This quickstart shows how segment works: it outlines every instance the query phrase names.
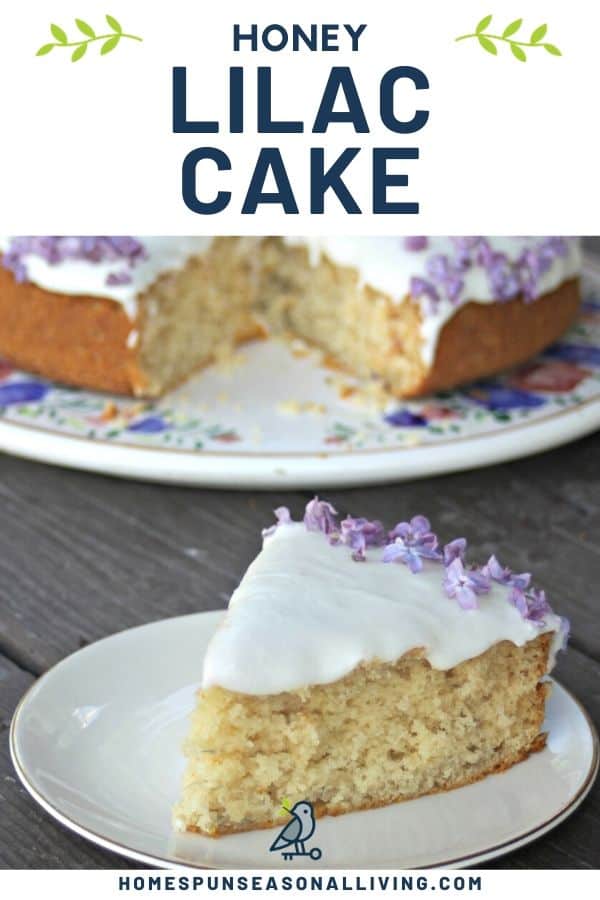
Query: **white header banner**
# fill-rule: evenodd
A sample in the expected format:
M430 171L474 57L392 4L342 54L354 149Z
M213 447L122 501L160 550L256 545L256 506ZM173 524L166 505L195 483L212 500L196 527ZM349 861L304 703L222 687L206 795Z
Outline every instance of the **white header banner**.
M295 6L267 0L255 4L234 0L211 4L172 0L167 4L133 0L22 0L2 11L3 138L0 150L0 226L3 233L156 234L596 234L600 228L599 130L597 120L599 5L580 0L455 0L389 4L386 0L308 0Z

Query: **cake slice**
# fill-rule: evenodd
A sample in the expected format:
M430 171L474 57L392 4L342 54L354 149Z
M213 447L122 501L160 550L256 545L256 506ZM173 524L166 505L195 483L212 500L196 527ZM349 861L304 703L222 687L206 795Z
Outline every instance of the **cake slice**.
M424 516L417 516L386 531L381 523L347 517L341 522L332 507L316 498L307 505L304 522L292 522L285 507L277 511L278 524L264 532L264 546L233 595L224 622L212 638L204 662L203 681L184 749L187 760L182 797L173 814L176 829L217 835L281 824L281 803L311 802L317 815L341 813L383 805L457 787L508 768L544 746L542 727L548 685L543 679L566 640L567 623L551 611L543 592L531 588L529 574L514 574L492 557L484 568L472 568L465 562L466 542L459 538L442 548Z

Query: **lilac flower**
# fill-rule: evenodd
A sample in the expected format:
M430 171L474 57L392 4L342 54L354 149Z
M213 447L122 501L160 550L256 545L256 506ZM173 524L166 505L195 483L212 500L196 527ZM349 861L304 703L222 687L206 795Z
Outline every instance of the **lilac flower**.
M535 299L539 292L539 287L538 283L541 276L552 266L552 259L546 255L538 248L530 248L523 251L518 262L520 279L521 290L526 301L531 301Z
M464 609L478 609L477 596L486 593L491 589L489 579L479 570L473 569L469 570L465 569L462 560L457 556L445 570L445 576L443 582L443 586L446 593L450 598L456 599L460 607Z
M517 588L521 591L525 591L529 586L531 579L530 573L515 574L507 567L503 567L495 556L496 555L492 555L481 571L490 579L504 585Z
M262 530L262 537L264 538L273 534L280 525L286 525L292 523L291 515L289 509L284 506L274 509L274 514L277 520L275 524Z
M123 261L131 268L140 260L146 258L147 254L143 244L134 237L128 236L100 236L96 237L82 236L32 236L30 237L12 237L7 252L2 255L2 265L13 272L16 281L20 283L27 280L27 272L26 257L32 255L42 258L50 265L57 265L69 259L84 260L93 263ZM125 284L123 272L108 273L106 284Z
M543 625L546 615L551 614L552 610L546 598L545 592L542 590L533 589L525 591L518 587L513 587L508 599L517 609L523 618L537 624Z
M452 266L448 256L443 254L434 254L427 260L425 268L429 278L436 283L443 283L446 278L453 272Z
M493 298L500 302L522 296L526 303L539 297L541 280L557 258L566 256L569 246L563 237L549 237L533 240L523 239L523 249L519 257L515 259L495 249L489 239L481 237L454 237L450 239L453 250L446 254L434 254L427 258L425 266L427 278L415 276L411 281L411 295L423 301L428 300L428 304L423 304L424 311L429 314L435 314L440 297L444 297L454 304L458 304L463 297L465 285L464 274L475 267L481 268L486 276Z
M467 546L467 542L465 538L457 538L445 545L443 552L443 561L445 566L448 567L457 558L464 562L465 555Z
M380 546L386 542L386 533L384 527L380 521L376 520L371 521L365 518L353 518L348 516L341 522L339 540L353 550L352 557L355 561L362 561L366 559L365 552L366 548L372 546Z
M455 252L455 260L460 269L464 271L472 266L472 261L473 255L477 249L482 238L478 237L453 237L449 239L454 244Z
M304 518L304 523L308 531L320 531L328 535L335 535L339 534L339 529L337 519L337 512L331 504L325 501L320 501L316 495L306 506Z
M438 292L442 292L451 303L457 303L464 287L464 282L462 278L462 264L458 264L447 255L437 254L432 256L427 260L426 267L427 273L436 286Z
M414 517L408 522L399 522L389 534L390 543L385 547L383 555L383 562L403 562L414 575L423 569L423 559L438 560L442 557L437 547L438 543L437 536L432 532L429 521L426 517L419 515Z
M551 267L557 257L564 257L567 253L567 243L563 237L549 237L540 240L537 244L524 250L516 264L521 281L521 289L526 303L536 299L540 292L539 282L542 277Z
M404 246L406 250L413 252L421 251L427 248L429 240L427 237L410 236L404 238Z
M485 267L488 280L493 297L500 301L505 301L515 298L521 292L521 281L519 277L518 269L508 258L505 254L499 253L492 253L489 257Z
M125 270L120 270L108 274L106 278L106 284L109 286L118 286L132 283L132 277L130 273Z
M414 275L410 280L409 287L410 295L415 299L426 299L428 302L428 312L434 313L440 300L440 295L431 281Z

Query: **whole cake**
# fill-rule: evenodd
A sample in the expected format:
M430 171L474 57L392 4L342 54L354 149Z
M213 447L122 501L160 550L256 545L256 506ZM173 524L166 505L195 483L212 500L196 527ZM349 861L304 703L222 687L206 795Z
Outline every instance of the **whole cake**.
M203 679L184 750L187 760L182 797L173 814L176 829L215 835L281 824L281 804L309 801L318 816L375 807L465 785L515 764L546 745L542 725L549 684L542 679L552 667L556 651L566 644L568 623L553 613L543 591L532 588L530 574L514 574L493 556L481 569L466 563L466 540L459 538L441 547L426 518L419 515L387 531L380 522L348 517L341 521L331 505L316 498L307 505L303 522L292 522L287 508L276 510L278 523L264 532L264 546L232 596L224 622L212 638L205 657Z
M18 237L0 239L0 353L21 367L70 384L137 396L158 396L242 341L271 334L291 334L323 349L330 363L363 379L378 379L394 396L408 397L446 388L493 373L524 360L556 339L571 324L579 305L580 248L577 238L478 237L396 238Z

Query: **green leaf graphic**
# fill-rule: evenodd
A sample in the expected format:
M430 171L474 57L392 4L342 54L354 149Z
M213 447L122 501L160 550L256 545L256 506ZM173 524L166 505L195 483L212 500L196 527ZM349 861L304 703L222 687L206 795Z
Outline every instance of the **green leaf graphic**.
M88 37L94 38L96 36L94 30L88 23L83 20L76 18L75 22L78 28L82 33Z
M55 24L51 24L50 29L52 34L60 44L67 44L68 39L66 34L62 28Z
M133 41L142 42L143 38L137 35L124 31L119 21L110 15L104 16L113 33L97 33L93 27L87 21L80 18L74 19L78 34L70 41L65 31L59 26L54 23L50 25L50 31L56 42L42 45L35 55L40 56L48 55L54 47L68 47L71 51L71 61L76 62L84 57L90 44L98 42L100 49L100 55L106 55L117 47L121 39Z
M502 35L503 39L509 37L517 32L520 28L523 21L521 17L508 25L504 31Z
M478 39L480 44L485 50L493 55L497 55L497 48L495 44L488 38L479 34Z
M117 33L122 33L123 29L120 23L112 16L107 14L106 16L106 20L109 26Z
M100 52L101 55L105 55L107 54L116 48L120 40L120 35L116 34L115 36L108 39L102 46Z
M81 59L85 54L87 50L87 44L85 42L76 47L72 54L71 59L73 63Z
M507 44L513 57L521 62L526 62L528 58L527 53L527 48L535 49L543 46L550 55L561 56L561 52L556 45L542 42L548 32L548 27L545 23L536 27L531 33L530 42L517 36L523 25L523 18L519 17L508 24L502 32L488 29L491 24L493 16L490 14L481 19L473 32L462 34L455 38L456 42L477 39L483 50L497 57L502 43Z
M547 24L543 24L534 30L531 36L531 43L535 44L542 40L545 35L547 31Z

